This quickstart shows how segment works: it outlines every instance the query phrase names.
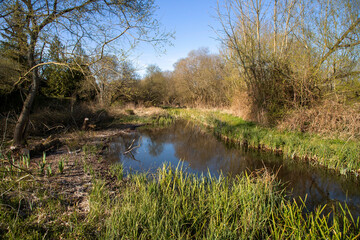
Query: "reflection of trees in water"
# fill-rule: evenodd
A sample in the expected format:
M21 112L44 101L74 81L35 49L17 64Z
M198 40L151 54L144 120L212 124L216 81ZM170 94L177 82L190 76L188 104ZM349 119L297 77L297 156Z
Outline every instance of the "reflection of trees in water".
M293 188L292 196L296 197L300 196L304 199L307 194L307 204L310 209L319 204L331 203L335 200L345 201L347 194L354 202L348 202L349 208L356 209L360 213L360 208L359 185L358 181L352 181L320 168L315 168L300 162L285 162L279 157L266 153L260 153L256 151L249 151L245 152L237 149L229 149L222 143L212 136L203 132L199 128L189 125L185 125L180 122L167 129L154 129L143 130L142 134L146 135L151 141L147 142L147 147L149 154L155 157L160 155L164 150L164 144L169 143L173 144L176 157L189 163L192 169L206 172L208 167L213 172L220 170L227 174L235 175L243 172L247 170L252 171L266 167L268 169L277 174L279 180L286 185L289 192ZM137 145L139 140L139 134L133 133L132 135L120 137L117 142L111 145L112 152L120 153L126 151L126 147L130 145L134 138ZM133 152L136 158L137 148ZM118 160L122 154L117 154Z
M219 169L225 172L228 172L235 169L240 172L252 165L258 164L258 161L252 161L252 159L244 156L237 150L233 149L227 149L224 144L220 142L215 138L201 131L200 128L188 124L178 123L167 129L153 130L144 130L144 134L156 144L150 148L160 148L159 145L169 142L173 144L175 151L175 156L180 159L189 163L192 168L201 171L206 171L208 167L215 171ZM255 169L256 165L252 168Z
M128 154L131 159L131 155L135 156L138 150L135 146L141 145L141 137L139 133L137 132L124 132L121 136L113 140L109 147L109 152L107 156L108 159L112 162L122 161L124 157L124 153L128 151L130 152ZM131 148L131 152L129 151Z
M151 141L148 145L149 154L153 156L154 157L156 157L162 153L164 149L163 144L163 143L156 141L157 142Z

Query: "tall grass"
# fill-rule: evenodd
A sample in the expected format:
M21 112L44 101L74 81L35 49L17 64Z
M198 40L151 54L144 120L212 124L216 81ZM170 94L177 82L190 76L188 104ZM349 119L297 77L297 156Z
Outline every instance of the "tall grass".
M217 239L262 238L268 233L263 229L268 229L272 210L280 198L275 186L273 177L266 173L262 173L260 177L253 177L246 175L237 178L232 181L228 178L220 177L219 179L199 178L194 175L186 174L179 169L174 170L165 166L158 170L157 177L150 179L143 175L134 175L130 185L121 193L121 197L116 204L106 222L106 239Z
M123 179L123 169L121 165L114 165L109 171L109 176L103 178L93 173L92 189L89 198L89 212L85 215L67 211L68 206L66 196L61 194L54 196L48 188L44 188L27 174L1 174L0 191L0 239L7 239L355 239L359 237L360 228L359 219L353 219L347 208L340 205L330 211L322 205L315 212L305 213L305 204L287 200L281 191L282 187L266 170L255 172L249 175L244 174L232 179L221 176L219 178L201 177L183 172L181 168L174 169L165 165L154 175L138 174L131 175L131 178ZM30 196L36 196L35 204Z
M180 169L173 169L164 165L152 179L143 174L133 175L123 190L119 193L119 197L111 204L109 214L104 224L105 230L101 238L110 239L295 239L350 239L355 238L359 231L359 222L352 219L345 210L331 215L324 212L325 206L312 213L304 214L304 203L299 204L285 199L280 189L280 184L274 180L275 178L266 171L259 172L248 175L244 174L233 179L226 177L220 177L216 179L210 177L198 177L194 175L185 173Z
M352 216L347 206L343 207L340 204L333 208L331 212L327 212L326 205L320 206L314 211L307 214L303 214L305 206L304 202L299 204L294 201L292 202L283 202L277 210L277 214L273 214L272 219L271 234L274 239L358 239L360 236L360 229L359 218L355 219Z
M272 128L265 128L251 122L245 121L238 117L214 111L203 111L191 109L168 109L170 115L179 118L187 119L209 128L218 136L226 140L244 144L254 148L261 148L266 150L270 150L283 153L286 157L306 159L310 160L314 163L319 164L338 171L343 174L350 172L357 174L360 170L360 142L355 140L346 140L321 137L320 135L304 133L296 131L283 131Z

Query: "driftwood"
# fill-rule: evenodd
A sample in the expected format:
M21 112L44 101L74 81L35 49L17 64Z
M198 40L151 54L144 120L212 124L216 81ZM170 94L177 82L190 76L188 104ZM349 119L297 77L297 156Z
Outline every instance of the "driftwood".
M40 155L44 152L48 151L55 148L56 149L63 145L63 144L60 140L56 138L57 139L49 139L49 138L42 143L36 145L30 149L30 155Z

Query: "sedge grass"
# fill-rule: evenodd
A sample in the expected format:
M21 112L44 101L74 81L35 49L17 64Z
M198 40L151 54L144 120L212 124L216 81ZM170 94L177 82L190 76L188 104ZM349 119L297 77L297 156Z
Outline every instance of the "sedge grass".
M349 213L344 210L325 214L325 206L320 206L316 211L309 213L304 213L305 204L285 199L279 183L266 171L257 172L249 175L244 174L233 179L221 176L215 179L210 177L199 177L191 174L185 173L180 169L173 169L165 165L157 171L156 177L149 178L142 174L134 174L119 195L113 202L108 210L109 214L105 221L103 234L100 238L109 239L352 239L356 238L359 231L359 220L354 220Z
M184 173L181 169L173 169L164 165L158 172L155 178L147 178L143 175L134 175L128 187L122 192L121 197L115 204L106 223L106 232L104 238L109 239L237 239L242 238L259 239L268 234L263 230L268 228L272 209L280 198L276 191L273 177L266 173L259 177L244 175L233 180L223 177L216 179L206 178Z

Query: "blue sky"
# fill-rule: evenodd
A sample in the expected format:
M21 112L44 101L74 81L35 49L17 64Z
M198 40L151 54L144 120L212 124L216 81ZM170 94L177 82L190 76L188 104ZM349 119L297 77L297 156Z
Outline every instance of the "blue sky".
M156 64L164 71L169 70L173 70L173 64L178 60L187 56L187 55L191 50L195 50L201 47L208 47L211 53L218 53L219 42L216 39L216 33L212 30L210 26L216 27L216 20L214 17L216 14L216 0L158 0L154 2L159 6L157 13L158 19L166 30L175 32L175 38L172 42L174 46L166 46L166 54L161 54L155 50L150 44L143 44L137 47L132 55L135 63L139 69L139 73L143 74L147 65L152 64Z

